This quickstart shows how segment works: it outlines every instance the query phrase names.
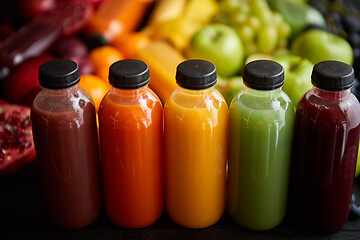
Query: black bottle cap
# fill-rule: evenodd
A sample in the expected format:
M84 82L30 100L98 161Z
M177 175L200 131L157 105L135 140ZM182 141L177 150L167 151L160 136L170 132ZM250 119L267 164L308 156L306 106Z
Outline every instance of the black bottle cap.
M324 61L316 64L313 69L311 79L312 77L312 83L314 86L324 90L331 91L340 91L348 89L352 87L354 80L354 72L353 68L349 65L345 63L337 61Z
M115 62L111 65L109 71L109 81L112 86L117 88L124 89L134 89L142 87L148 84L150 80L149 68L148 68L147 64L139 60L133 59L126 59Z
M39 82L42 87L52 89L62 89L70 87L76 84L80 81L80 74L78 66L74 61L66 59L55 59L46 62L39 67Z
M261 90L272 90L281 87L284 83L284 70L282 66L276 62L268 60L257 60L249 63L245 65L243 75L244 84L250 88Z
M204 89L211 87L215 85L217 81L216 68L213 64L209 62L204 60L193 59L189 60L183 62L178 65L176 75L176 81L178 85L184 88L189 89L195 90Z

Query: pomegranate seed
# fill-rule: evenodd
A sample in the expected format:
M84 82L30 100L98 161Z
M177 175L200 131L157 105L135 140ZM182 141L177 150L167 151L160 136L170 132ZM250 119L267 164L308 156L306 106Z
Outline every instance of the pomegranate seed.
M25 141L25 142L24 144L25 148L30 148L32 145L33 144L29 141Z
M12 118L16 119L20 119L20 113L17 111L13 111L12 114Z
M25 139L25 134L18 134L17 138L18 136L18 141L21 142L23 142Z
M9 140L13 139L12 138L12 134L11 131L6 128L4 128L2 132L2 137L4 141Z
M10 147L9 143L5 142L3 142L1 148L2 146L2 149L6 150L10 148Z
M21 126L20 124L21 128L21 129L25 129L31 125L31 122L30 117L26 117L22 122L21 120Z
M22 143L18 143L16 149L19 150L17 151L21 153L24 152L25 148L25 147Z

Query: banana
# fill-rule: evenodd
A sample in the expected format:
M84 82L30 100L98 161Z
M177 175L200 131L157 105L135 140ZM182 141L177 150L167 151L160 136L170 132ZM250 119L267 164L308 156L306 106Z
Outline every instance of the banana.
M191 21L200 23L204 23L204 24L210 21L214 14L218 12L219 10L219 5L217 1L215 0L187 0L186 6L185 6L183 15L185 16L183 17Z
M163 40L168 42L180 52L183 52L187 47L193 35L203 26L210 21L214 14L218 12L219 8L219 3L215 0L159 0L156 4L154 9L145 28L142 29L142 32L148 35L155 40Z
M149 17L147 24L149 26L155 25L161 22L163 22L174 19L181 16L185 7L187 0L157 0L155 4L154 8Z
M219 6L217 0L161 0L156 3L155 8L150 18L146 27L141 31L155 40L165 40L179 51L182 52L188 45L191 38L196 32L197 30L210 21L213 16L218 10Z
M155 40L164 40L171 44L174 47L181 52L188 46L190 39L195 33L202 25L198 23L190 21L182 17L177 18L173 19L163 22L158 23L155 25L153 25L149 28L146 29L151 31L150 32L151 37Z

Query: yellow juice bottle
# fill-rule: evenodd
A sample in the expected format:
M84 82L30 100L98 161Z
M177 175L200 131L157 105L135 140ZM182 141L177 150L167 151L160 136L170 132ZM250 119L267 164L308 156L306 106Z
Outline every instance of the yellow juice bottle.
M216 70L214 65L204 60L188 60L180 64L177 69L176 79L179 88L173 92L165 104L164 115L165 150L166 202L166 208L169 216L175 223L188 228L204 228L212 225L220 219L224 211L225 203L226 179L227 146L228 114L227 105L223 97L214 87L216 83Z

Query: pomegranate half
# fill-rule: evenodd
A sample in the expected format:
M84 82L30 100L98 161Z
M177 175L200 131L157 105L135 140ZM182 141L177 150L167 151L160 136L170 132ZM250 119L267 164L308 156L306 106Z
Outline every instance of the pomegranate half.
M33 140L30 116L30 108L26 106L11 104L0 100L0 172L0 176L8 175L19 170L34 160L36 156Z

